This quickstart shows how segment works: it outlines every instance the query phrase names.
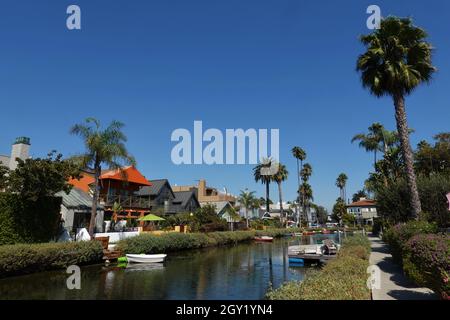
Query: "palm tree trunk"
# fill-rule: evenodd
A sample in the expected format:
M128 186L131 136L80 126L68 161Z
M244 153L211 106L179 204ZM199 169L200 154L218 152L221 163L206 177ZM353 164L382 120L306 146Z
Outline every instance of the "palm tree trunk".
M297 198L297 207L296 205L297 211L297 223L300 227L300 197L299 193L301 181L300 183L300 173L299 164L299 160L297 157L297 177L298 181Z
M377 158L377 151L375 148L374 155L374 172L376 172L376 168Z
M278 182L279 199L280 205L280 216L284 218L284 213L282 199L282 189L281 182ZM287 216L285 220L286 221L284 221L287 226Z
M94 190L92 204L90 221L89 225L89 229L88 231L91 237L93 237L95 229L96 221L97 206L99 195L99 180L101 172L101 170L100 166L95 166L95 170L94 176L95 174Z
M346 190L346 186L343 187L344 202L346 205L347 203L347 197Z
M269 198L270 200L269 195L270 197L269 192L270 192L269 187L269 182L266 182L266 212L270 213L270 207Z
M249 228L249 224L248 213L248 209L246 206L245 210L246 216L246 224L247 230Z
M412 210L411 215L413 219L417 220L421 211L421 206L416 180L416 176L414 170L413 155L411 146L409 140L409 132L406 115L405 106L404 96L399 94L394 96L395 114L400 141L406 169L407 183L410 195L410 205Z

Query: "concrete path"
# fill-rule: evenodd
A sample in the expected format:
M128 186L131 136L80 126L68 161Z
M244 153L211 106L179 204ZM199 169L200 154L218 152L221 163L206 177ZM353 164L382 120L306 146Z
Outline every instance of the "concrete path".
M377 265L381 271L381 285L380 289L373 289L372 294L373 300L434 300L439 298L430 289L418 287L405 277L401 268L392 261L392 257L388 250L388 246L377 237L370 237L372 252L370 256L370 265Z

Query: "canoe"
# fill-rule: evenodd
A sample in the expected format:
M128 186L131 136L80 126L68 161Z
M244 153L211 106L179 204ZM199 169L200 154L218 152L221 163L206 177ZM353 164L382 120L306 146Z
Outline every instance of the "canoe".
M165 254L152 254L148 255L144 254L126 254L127 259L129 263L159 263L163 262L167 255Z
M300 258L293 257L289 257L288 260L290 264L304 264L304 259Z
M260 237L254 237L254 240L258 242L273 242L273 237L266 236L262 236Z

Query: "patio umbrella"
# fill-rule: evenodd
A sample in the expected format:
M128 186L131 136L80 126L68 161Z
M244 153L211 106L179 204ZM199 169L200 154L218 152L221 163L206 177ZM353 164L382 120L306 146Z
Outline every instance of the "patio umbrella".
M139 221L148 222L149 222L151 229L149 230L153 230L154 228L154 222L159 221L164 221L165 219L156 215L152 214L149 214L143 217L138 219Z
M157 216L153 214L149 214L143 217L138 219L140 221L164 221L165 219L161 217Z

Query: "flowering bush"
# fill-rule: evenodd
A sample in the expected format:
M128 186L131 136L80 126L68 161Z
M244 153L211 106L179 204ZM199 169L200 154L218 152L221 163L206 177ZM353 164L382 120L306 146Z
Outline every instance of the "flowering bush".
M406 274L408 276L418 284L428 287L441 295L445 299L449 299L450 295L450 285L449 281L450 271L450 235L425 234L421 234L412 237L406 244L404 248L403 267Z
M389 244L391 252L393 258L398 264L402 264L403 251L404 247L408 241L410 239L414 236L420 234L432 234L437 232L437 226L433 224L423 221L409 221L411 222L396 225L389 229L384 233L383 238L384 241Z

